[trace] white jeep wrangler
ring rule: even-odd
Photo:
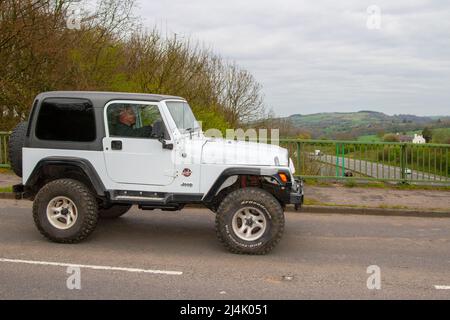
[[[125,214],[133,204],[144,210],[180,210],[187,204],[202,204],[216,213],[216,228],[219,239],[233,253],[266,254],[280,241],[284,228],[284,209],[287,204],[294,204],[297,209],[303,202],[303,190],[301,182],[294,179],[294,169],[286,149],[271,145],[204,137],[188,104],[183,98],[161,95],[96,92],[48,92],[37,95],[28,121],[19,124],[12,133],[9,146],[11,167],[24,183],[13,187],[17,197],[33,200],[33,217],[39,231],[50,240],[62,243],[76,243],[88,237],[96,227],[98,218],[115,218]]]

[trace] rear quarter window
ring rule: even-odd
[[[96,136],[94,109],[91,100],[75,98],[47,98],[42,102],[37,119],[36,132],[37,139],[46,140],[84,142],[90,142],[95,140]]]

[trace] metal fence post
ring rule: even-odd
[[[401,183],[405,184],[407,183],[406,178],[406,144],[401,144],[400,155],[400,159],[401,177]]]
[[[336,177],[339,177],[339,154],[340,156],[339,151],[339,143],[336,143],[336,156],[335,154],[336,160]]]

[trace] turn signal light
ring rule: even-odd
[[[288,182],[288,178],[286,174],[284,173],[279,173],[279,176],[281,180],[283,183],[287,183]]]

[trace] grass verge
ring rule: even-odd
[[[7,187],[0,187],[0,193],[9,193],[13,192],[12,187],[13,186],[9,186]]]
[[[316,179],[305,179],[304,182],[306,186],[329,187],[341,186],[349,188],[356,188],[354,187],[363,188],[372,188],[385,189],[408,190],[429,190],[446,191],[450,191],[450,186],[438,186],[426,185],[404,184],[395,184],[380,182],[372,182],[362,183],[351,179],[343,181],[327,181]]]

